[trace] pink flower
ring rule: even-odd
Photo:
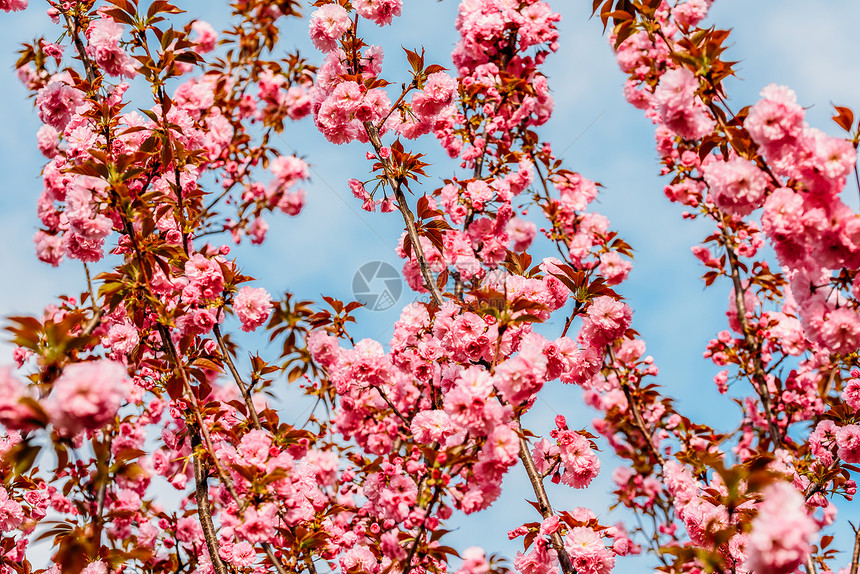
[[[28,389],[18,378],[13,375],[11,367],[0,367],[0,424],[9,429],[24,429],[33,426],[26,421],[36,416],[32,408],[20,402],[20,399],[30,396]]]
[[[217,262],[199,253],[195,253],[184,265],[185,274],[190,283],[183,291],[183,296],[191,301],[197,301],[200,297],[207,298],[219,297],[224,288],[224,278],[220,267]]]
[[[177,520],[176,537],[179,541],[191,546],[195,544],[202,543],[204,539],[202,528],[198,519],[194,516],[186,516]]]
[[[835,436],[838,447],[837,455],[846,463],[856,463],[860,462],[860,426],[854,424],[850,424],[836,429]]]
[[[672,16],[678,24],[685,27],[689,27],[697,25],[706,16],[712,0],[688,0],[675,6],[672,10]]]
[[[0,10],[7,12],[14,11],[22,11],[26,9],[28,5],[28,0],[0,0]]]
[[[277,509],[275,505],[271,503],[265,503],[258,509],[250,505],[245,511],[243,523],[236,528],[236,533],[249,542],[253,543],[264,542],[269,542],[276,532],[277,516]]]
[[[256,552],[251,544],[246,541],[240,541],[232,546],[232,564],[240,569],[249,568],[253,565],[256,557]]]
[[[514,561],[514,565],[517,571],[523,574],[550,574],[554,572],[558,572],[558,567],[557,552],[548,544],[544,538],[536,539],[531,552],[525,555],[519,552]]]
[[[272,307],[271,297],[265,289],[245,286],[241,288],[234,300],[233,308],[242,325],[241,327],[243,331],[248,332],[252,331],[264,324],[268,318]]]
[[[489,460],[498,462],[506,466],[510,466],[516,461],[519,449],[519,445],[518,434],[506,425],[501,425],[494,428],[488,437],[481,454]]]
[[[210,24],[201,20],[196,20],[192,25],[192,30],[196,35],[195,39],[193,40],[197,45],[195,49],[198,53],[203,54],[210,52],[215,49],[218,34]]]
[[[392,19],[401,15],[402,4],[402,0],[354,0],[353,5],[356,10],[362,17],[373,21],[378,25],[383,26],[391,23]]]
[[[343,574],[354,572],[366,574],[377,574],[380,569],[377,559],[368,547],[364,545],[356,545],[341,556],[340,561],[341,569]]]
[[[24,516],[23,509],[19,503],[9,497],[9,494],[5,487],[0,486],[0,532],[7,532],[15,529],[23,522]]]
[[[276,157],[269,162],[269,169],[275,177],[279,187],[289,187],[299,181],[308,179],[309,175],[309,168],[307,163],[303,160],[295,156],[286,155],[282,155]]]
[[[592,450],[587,439],[575,432],[567,430],[559,431],[557,442],[564,471],[561,477],[561,482],[574,488],[586,488],[598,474],[600,469],[600,461]]]
[[[518,404],[531,399],[543,386],[547,360],[545,356],[541,353],[530,354],[522,353],[505,361],[498,366],[493,377],[494,383],[505,400],[513,404]]]
[[[582,527],[573,527],[564,539],[564,546],[570,556],[577,574],[609,574],[614,566],[614,552],[604,546],[601,537],[592,528]]]
[[[137,74],[134,66],[135,62],[119,45],[124,29],[122,25],[109,18],[102,18],[92,22],[86,32],[87,39],[89,40],[86,51],[92,60],[109,75],[131,77]]]
[[[606,278],[606,282],[610,285],[616,285],[624,281],[632,268],[632,263],[625,261],[618,252],[611,251],[601,255],[598,271]]]
[[[237,449],[237,453],[245,464],[256,466],[262,469],[266,469],[266,463],[269,458],[269,450],[272,446],[272,439],[268,432],[261,430],[253,429],[243,436]]]
[[[860,379],[856,378],[852,378],[847,383],[841,395],[842,399],[849,407],[855,411],[860,411]]]
[[[685,139],[698,139],[705,136],[713,130],[715,123],[710,117],[696,94],[699,87],[698,78],[689,70],[683,67],[667,71],[663,74],[657,87],[654,92],[654,103],[663,122],[667,127]]]
[[[114,418],[126,394],[127,371],[121,364],[110,360],[98,360],[67,365],[60,376],[54,384],[49,412],[55,427],[62,435],[73,435],[84,430],[95,430],[104,426]]]
[[[608,296],[600,296],[593,300],[583,321],[583,325],[580,334],[580,338],[591,346],[600,348],[623,336],[632,321],[632,312],[629,306]]]
[[[41,261],[57,267],[63,258],[64,252],[63,239],[62,235],[51,235],[40,230],[34,235],[33,242],[34,240],[37,258]]]
[[[139,337],[137,329],[133,325],[126,323],[112,325],[107,335],[103,339],[103,344],[111,349],[113,352],[126,355],[132,352],[137,346],[139,342]]]
[[[323,52],[330,52],[337,48],[338,40],[351,26],[349,15],[345,9],[338,4],[327,4],[315,10],[310,19],[310,36],[316,48]]]
[[[472,546],[465,549],[462,554],[463,561],[460,569],[455,574],[484,574],[489,571],[490,565],[482,548],[476,546]]]
[[[108,574],[108,568],[106,564],[102,561],[98,560],[87,565],[81,572],[81,574]]]
[[[856,351],[860,343],[860,315],[854,310],[846,307],[842,307],[829,312],[821,327],[821,337],[829,349],[835,353],[846,354]]]
[[[727,162],[719,161],[712,161],[703,168],[703,173],[705,181],[709,186],[716,205],[731,214],[740,215],[747,215],[757,208],[763,205],[768,185],[767,175],[749,161],[743,158],[736,157]]]
[[[422,444],[428,445],[434,442],[445,444],[446,439],[450,436],[456,433],[457,429],[446,412],[441,410],[431,410],[427,411],[421,411],[414,416],[411,423],[411,429],[416,441]]]
[[[805,113],[802,107],[796,103],[796,94],[788,87],[771,84],[761,91],[762,100],[752,106],[744,123],[744,127],[756,143],[762,147],[765,155],[771,159],[777,159],[782,153],[785,147],[794,144],[803,131]]]
[[[48,158],[52,158],[58,153],[58,142],[59,134],[55,128],[49,125],[44,125],[37,131],[37,145],[41,153]]]
[[[299,214],[304,206],[306,197],[306,193],[304,189],[299,189],[293,192],[289,192],[284,194],[277,204],[278,208],[288,215],[295,216]]]
[[[53,81],[37,92],[36,103],[41,121],[60,132],[64,130],[76,108],[83,103],[84,93],[70,86],[62,81]]]
[[[560,451],[557,445],[552,444],[545,438],[537,442],[532,452],[532,455],[538,472],[542,473],[546,473],[559,455]]]
[[[764,499],[758,508],[759,512],[752,525],[752,531],[749,535],[746,548],[748,557],[745,568],[757,574],[786,574],[794,571],[805,559],[810,549],[810,542],[817,529],[814,521],[807,513],[804,497],[788,483],[780,482],[767,487],[763,492]]]
[[[664,480],[667,489],[677,502],[675,503],[685,504],[698,496],[698,484],[694,477],[690,469],[677,461],[672,460],[667,462],[664,468]]]
[[[307,337],[307,346],[315,362],[324,367],[329,368],[336,362],[340,350],[338,345],[337,338],[329,334],[322,330],[315,330],[310,332]]]
[[[431,120],[445,109],[453,100],[457,87],[457,82],[451,77],[443,72],[436,72],[429,75],[423,91],[415,94],[412,100],[412,110],[420,119],[427,120]]]
[[[537,227],[534,222],[515,217],[509,220],[505,228],[512,242],[512,250],[516,252],[523,252],[530,246],[537,232]]]

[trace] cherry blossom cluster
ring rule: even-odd
[[[720,369],[713,383],[740,406],[737,426],[725,431],[689,419],[655,382],[660,372],[635,329],[633,310],[620,293],[632,268],[632,249],[594,207],[600,184],[564,166],[540,135],[555,106],[542,65],[559,47],[559,16],[544,0],[462,0],[450,67],[427,62],[419,46],[404,48],[408,76],[391,78],[382,46],[365,43],[368,27],[381,37],[405,10],[402,0],[317,0],[303,21],[299,2],[233,2],[230,26],[221,32],[165,1],[47,2],[60,40],[25,43],[17,71],[42,123],[35,140],[45,158],[35,240],[37,257],[48,265],[83,262],[87,288],[78,296],[61,296],[37,317],[9,317],[16,366],[0,367],[0,573],[289,572],[502,574],[506,562],[474,545],[458,553],[445,538],[450,517],[478,513],[499,500],[507,473],[525,472],[536,520],[510,526],[509,537],[524,544],[510,562],[521,574],[608,574],[629,556],[651,551],[662,572],[821,573],[835,569],[831,537],[818,537],[838,519],[834,498],[854,499],[860,460],[860,218],[844,201],[860,138],[851,110],[837,107],[836,121],[849,135],[836,138],[808,125],[796,95],[786,86],[766,86],[760,100],[733,113],[723,82],[734,70],[722,57],[730,33],[705,25],[711,0],[596,2],[626,82],[624,96],[653,122],[668,198],[714,226],[692,253],[705,266],[704,282],[727,289],[726,327],[709,342],[703,355]],[[293,217],[303,210],[311,167],[301,156],[281,154],[269,141],[304,117],[332,144],[361,143],[370,169],[343,182],[363,208],[401,218],[405,229],[395,250],[416,300],[402,309],[389,342],[351,337],[359,305],[323,296],[324,305],[272,293],[245,274],[227,242],[262,244],[278,210]],[[553,507],[554,486],[591,490],[609,461],[601,446],[623,463],[610,472],[617,505],[648,519],[630,527],[593,509]],[[598,415],[593,421],[534,421],[535,401],[551,385],[573,385]],[[450,174],[434,189],[425,174],[425,155],[410,149],[418,137],[452,161]],[[262,349],[243,364],[232,330],[267,331],[280,350]],[[300,390],[314,403],[305,423],[287,423],[279,406]],[[278,49],[292,22],[317,50],[310,59]],[[33,544],[50,540],[50,564],[37,563]],[[0,0],[2,12],[24,11],[27,0]]]

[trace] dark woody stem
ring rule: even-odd
[[[419,238],[413,215],[406,202],[405,196],[402,190],[401,180],[397,179],[393,174],[389,160],[381,157],[380,152],[383,146],[380,138],[378,129],[369,121],[363,124],[370,140],[383,166],[387,182],[393,190],[398,208],[401,212],[405,223],[408,236],[414,253],[418,261],[425,285],[437,306],[443,306],[443,297],[433,277]]]
[[[526,440],[522,434],[522,430],[520,426],[519,455],[528,476],[537,499],[539,510],[544,519],[551,517],[554,513],[545,488],[542,475],[537,469]],[[576,574],[576,571],[566,550],[560,533],[556,531],[550,537],[554,549],[556,550],[563,574]]]

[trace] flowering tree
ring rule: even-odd
[[[236,0],[230,27],[220,33],[166,1],[48,2],[60,41],[25,43],[17,68],[43,123],[36,140],[47,161],[37,208],[36,256],[47,264],[83,261],[88,291],[53,302],[40,317],[9,317],[17,366],[0,369],[2,572],[279,572],[408,573],[415,572],[605,574],[627,555],[649,551],[662,572],[824,573],[843,565],[821,530],[836,520],[834,498],[852,499],[860,460],[860,218],[840,197],[851,176],[860,188],[856,160],[860,129],[850,109],[837,107],[834,119],[847,135],[833,138],[804,122],[804,109],[787,86],[765,86],[758,101],[733,112],[723,86],[734,64],[722,58],[730,33],[701,26],[709,1],[596,0],[593,7],[626,74],[625,97],[654,121],[668,199],[688,206],[684,218],[708,221],[713,231],[692,250],[705,266],[704,283],[730,289],[726,328],[709,343],[705,356],[724,369],[713,382],[749,389],[735,431],[725,434],[686,417],[650,378],[658,374],[619,291],[632,266],[631,248],[591,206],[599,186],[561,163],[538,133],[554,109],[542,64],[558,47],[557,14],[542,0],[462,0],[456,25],[460,36],[450,63],[427,62],[419,45],[405,49],[408,77],[387,76],[381,47],[366,43],[364,29],[396,25],[403,0],[319,0],[309,9],[294,1]],[[300,213],[309,166],[271,146],[272,136],[307,116],[331,144],[363,143],[369,169],[345,182],[366,211],[392,212],[406,227],[397,250],[409,288],[425,297],[403,309],[388,345],[349,335],[359,304],[326,297],[318,304],[289,293],[279,301],[241,272],[225,241],[263,243],[269,212]],[[459,550],[447,546],[445,525],[454,513],[477,514],[499,498],[503,476],[516,466],[528,475],[535,521],[509,527],[524,549],[509,561],[474,547]],[[593,432],[603,436],[622,463],[612,472],[617,502],[648,521],[604,525],[604,509],[553,508],[545,481],[584,490],[602,470]],[[521,422],[546,384],[578,384],[601,417],[587,429],[560,417],[529,429]],[[280,347],[276,357],[254,357],[246,373],[236,361],[238,345],[221,327],[231,313],[246,332],[266,329]],[[288,425],[266,398],[298,382],[317,407],[303,426]],[[425,156],[413,150],[416,138],[434,139],[459,166],[440,186],[425,175]],[[281,35],[297,25],[304,9],[317,55],[274,57]],[[52,542],[50,565],[26,552],[33,542]],[[181,502],[166,507],[160,484],[177,489]],[[23,11],[28,0],[0,0],[0,11]],[[843,571],[858,574],[860,531],[850,561]],[[549,334],[542,324],[563,317],[563,330]]]

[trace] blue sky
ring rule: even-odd
[[[622,98],[623,75],[619,72],[598,20],[589,20],[589,2],[549,2],[562,14],[560,52],[547,60],[546,71],[556,104],[555,115],[541,132],[571,168],[604,185],[596,207],[635,249],[634,271],[620,290],[634,309],[634,326],[642,335],[661,372],[658,381],[686,415],[723,429],[734,425],[738,415],[730,400],[717,394],[711,379],[716,369],[701,357],[708,340],[725,327],[724,317],[730,286],[721,282],[706,291],[699,278],[703,270],[688,249],[709,233],[708,225],[681,221],[681,209],[664,199],[653,143],[653,125]],[[362,145],[330,146],[307,120],[289,127],[275,142],[286,154],[295,150],[313,164],[305,211],[297,217],[272,216],[269,240],[262,246],[237,250],[243,269],[274,294],[290,289],[302,298],[318,299],[324,293],[351,300],[352,274],[366,261],[383,260],[401,267],[393,250],[403,226],[397,214],[363,213],[345,185],[349,177],[365,178],[369,168]],[[717,0],[707,23],[733,29],[727,59],[740,61],[737,78],[727,81],[733,109],[755,102],[760,89],[770,83],[787,84],[795,90],[811,124],[835,135],[838,129],[830,120],[831,102],[860,109],[860,64],[856,25],[860,18],[860,3],[849,0],[806,2],[798,0]],[[0,160],[0,240],[4,270],[0,285],[0,315],[35,313],[61,293],[76,294],[85,286],[80,263],[69,261],[56,270],[35,260],[31,239],[37,224],[35,205],[41,186],[38,175],[44,162],[34,143],[39,121],[12,70],[18,43],[44,33],[50,41],[59,35],[44,16],[44,4],[34,1],[27,12],[0,15],[0,70],[6,87],[0,94]],[[405,63],[399,46],[427,48],[427,60],[447,65],[455,40],[456,1],[410,0],[394,27],[375,31],[368,41],[381,43],[386,51],[385,76],[396,84],[403,80]],[[451,536],[458,546],[478,544],[513,557],[517,546],[508,542],[504,532],[536,517],[523,498],[532,498],[524,473],[516,468],[506,480],[504,497],[478,519],[456,520],[461,528]],[[548,390],[525,421],[538,433],[547,432],[557,411],[578,427],[585,426],[595,414],[581,405],[579,390],[559,385]],[[553,487],[550,494],[557,509],[587,506],[606,517],[613,460],[604,452],[602,474],[586,492]],[[396,307],[384,312],[359,311],[355,335],[387,342],[401,306],[407,302],[406,293]],[[427,189],[438,188],[440,179],[456,171],[430,139],[419,146],[433,161]],[[176,3],[193,14],[218,24],[226,18],[220,3],[198,0]],[[299,46],[311,59],[319,59],[307,39],[304,25],[293,25],[281,44],[285,51]],[[840,536],[847,546],[845,519],[858,511],[842,504]],[[9,363],[12,348],[4,342],[0,348],[0,363]],[[848,189],[848,203],[857,208],[857,190]],[[561,325],[548,325],[546,335],[561,331]]]

